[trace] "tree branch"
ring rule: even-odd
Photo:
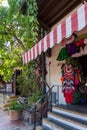
[[[22,39],[19,39],[15,34],[14,36],[15,38],[22,47],[24,51],[25,50],[26,50],[25,46],[23,45],[23,41],[20,40]]]

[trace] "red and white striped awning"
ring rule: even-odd
[[[24,53],[23,58],[23,63],[27,63],[32,60],[36,58],[37,56],[41,54],[42,50],[43,51],[45,52],[48,48],[48,47],[52,48],[56,43],[60,43],[63,38],[66,37],[66,38],[70,36],[71,36],[72,33],[76,30],[78,31],[85,27],[87,23],[87,2],[85,2],[85,4],[78,8],[74,13],[69,16],[63,21],[55,28],[47,35],[42,39],[34,46],[27,52]]]

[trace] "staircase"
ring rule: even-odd
[[[18,96],[16,96],[13,94],[8,95],[4,94],[1,93],[0,96],[0,108],[4,110],[8,110],[8,106],[9,107],[11,102],[14,101],[16,101],[18,98]]]
[[[31,110],[33,110],[30,112],[34,112],[34,130],[87,130],[87,106],[75,105],[58,105],[59,102],[57,101],[60,99],[56,98],[55,103],[54,101],[53,103],[54,99],[52,95],[53,90],[52,92],[52,90],[56,87],[61,87],[58,85],[53,85],[46,93],[46,94],[41,97],[42,98],[38,100],[32,108]],[[47,103],[46,107],[48,108],[42,106],[40,112],[41,112],[41,116],[39,121],[38,122],[38,117],[36,115],[36,108],[39,102],[43,101],[44,98]],[[46,115],[44,119],[43,112],[45,108],[47,113],[46,112],[47,118]],[[59,92],[59,89],[56,90],[58,90],[57,94]],[[55,96],[58,97],[57,95]]]
[[[42,121],[42,126],[40,126],[36,127],[36,130],[87,130],[87,113],[85,114],[84,114],[74,111],[64,108],[57,107],[53,106],[52,108],[52,112],[48,112],[48,115],[46,119],[45,117]]]

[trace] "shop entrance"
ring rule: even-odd
[[[62,67],[62,79],[61,77],[63,88],[62,86],[62,91],[64,95],[66,103],[68,104],[79,105],[87,105],[87,54],[86,56],[82,56],[77,58],[71,58],[73,57],[67,58],[66,62]]]
[[[85,56],[79,57],[78,60],[80,67],[80,71],[81,81],[79,85],[80,98],[80,102],[78,103],[82,104],[87,105],[87,55]]]

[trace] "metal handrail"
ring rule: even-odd
[[[59,85],[54,85],[45,93],[47,94],[45,94],[33,105],[30,110],[31,111],[36,107],[34,106],[38,106],[36,105],[41,102],[47,95],[52,89],[54,86],[58,86]]]
[[[38,105],[44,98],[47,97],[47,105],[48,105],[48,98],[49,98],[49,96],[47,97],[48,94],[50,95],[52,91],[52,90],[55,86],[59,87],[60,85],[52,85],[52,87],[51,88],[49,88],[49,90],[46,93],[46,94],[43,95],[31,108],[29,111],[29,112],[34,113],[34,130],[36,129],[36,119],[35,119],[36,118],[36,112],[38,111],[36,109],[38,104]],[[41,111],[41,123],[42,123],[42,110],[43,108],[41,107],[41,109],[39,111]],[[52,104],[50,104],[50,106],[51,107],[50,110],[52,110]],[[52,98],[52,95],[51,95],[51,98]],[[52,101],[50,102],[51,103]],[[47,106],[47,107],[49,107]],[[52,100],[52,99],[51,99]],[[48,108],[47,108],[48,109]]]

